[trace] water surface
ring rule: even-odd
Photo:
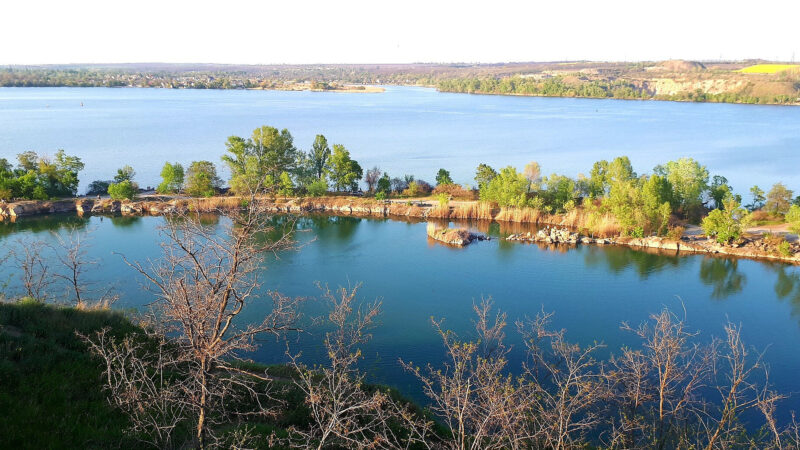
[[[137,170],[140,186],[157,185],[161,167],[166,160],[185,163],[202,159],[219,163],[228,135],[248,136],[253,129],[264,124],[291,130],[297,146],[307,150],[318,132],[327,135],[329,142],[344,144],[365,169],[377,165],[395,177],[408,173],[432,182],[439,167],[449,168],[456,182],[474,184],[474,170],[479,163],[487,163],[497,168],[512,164],[520,169],[530,160],[540,161],[544,175],[556,172],[572,176],[589,171],[594,161],[627,154],[638,172],[649,172],[658,163],[688,155],[706,164],[712,173],[727,176],[736,190],[744,194],[754,183],[766,188],[779,180],[800,191],[800,107],[556,98],[494,96],[439,93],[432,89],[388,86],[384,94],[222,90],[180,90],[120,88],[0,88],[0,157],[11,159],[21,151],[34,150],[51,154],[61,148],[84,159],[87,168],[81,175],[81,192],[94,179],[110,179],[120,165],[131,164]]]

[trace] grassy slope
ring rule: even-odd
[[[122,431],[126,424],[125,418],[111,409],[100,387],[102,371],[75,334],[76,330],[86,334],[110,325],[116,334],[134,331],[135,327],[121,315],[107,311],[81,311],[73,309],[50,307],[31,302],[0,304],[0,416],[0,440],[4,448],[99,448],[122,445],[125,441]]]
[[[120,313],[106,310],[84,310],[46,305],[30,301],[0,304],[0,448],[138,448],[144,445],[122,432],[129,424],[124,416],[111,408],[102,389],[102,366],[88,352],[76,333],[88,334],[106,327],[110,328],[113,336],[118,337],[141,330]],[[281,414],[267,422],[249,422],[256,435],[255,444],[260,448],[267,446],[268,437],[274,430],[280,436],[286,436],[286,429],[291,426],[308,427],[310,418],[302,393],[288,381],[278,381],[272,387],[287,387],[273,392],[285,402]],[[271,376],[285,380],[294,376],[293,370],[285,366],[265,366],[253,363],[243,363],[243,368],[255,371],[265,371]],[[408,403],[395,389],[389,389],[388,394],[397,400]],[[386,389],[382,386],[366,385],[365,390]],[[422,410],[415,407],[417,414],[425,414]]]

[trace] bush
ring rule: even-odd
[[[681,226],[674,226],[676,227],[671,227],[666,234],[669,239],[676,240],[676,241],[681,239],[685,231],[685,227]]]
[[[530,184],[523,174],[518,173],[515,168],[509,166],[500,170],[500,173],[480,190],[480,199],[483,201],[494,203],[501,207],[522,207],[527,206],[528,202],[527,195]]]
[[[92,196],[93,195],[107,195],[109,186],[114,181],[106,180],[95,180],[89,184],[86,195]]]
[[[449,206],[450,196],[445,193],[441,193],[437,195],[437,197],[440,209],[441,208],[445,208]]]
[[[783,256],[786,257],[791,257],[793,254],[790,243],[785,240],[779,244],[778,247],[778,253]]]
[[[322,177],[309,184],[307,187],[307,191],[309,196],[316,197],[324,196],[328,190],[328,185],[326,179]]]
[[[117,200],[121,200],[125,199],[129,200],[133,200],[138,192],[138,186],[133,182],[129,180],[125,180],[118,183],[113,183],[108,186],[108,192],[112,199]]]
[[[193,197],[210,197],[214,195],[222,183],[217,174],[215,165],[211,162],[207,161],[193,161],[186,172],[186,180],[185,193]]]
[[[792,205],[787,213],[785,217],[786,221],[789,225],[789,229],[796,234],[800,234],[800,206],[796,205]]]
[[[386,192],[384,191],[378,191],[375,196],[375,199],[381,201],[382,201],[386,200],[387,196]]]
[[[725,204],[725,210],[717,209],[711,211],[707,217],[703,219],[701,226],[706,235],[715,237],[717,242],[721,244],[725,244],[737,239],[740,237],[745,226],[749,219],[749,215],[745,209],[741,208],[739,204],[733,201],[730,201]]]
[[[446,194],[453,198],[459,199],[470,200],[475,200],[477,196],[475,192],[472,189],[466,188],[456,184],[446,184],[437,186],[432,192],[437,195],[442,194]]]

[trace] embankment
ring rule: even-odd
[[[356,197],[332,196],[316,198],[258,198],[259,205],[265,212],[297,214],[317,212],[348,216],[414,218],[422,220],[474,220],[521,223],[571,230],[592,229],[596,231],[589,236],[575,234],[567,240],[550,239],[552,244],[579,244],[616,245],[678,253],[702,253],[745,258],[779,260],[800,265],[800,243],[792,243],[787,254],[780,254],[767,247],[758,239],[746,239],[734,246],[722,245],[703,237],[685,236],[679,240],[656,237],[636,238],[620,237],[614,218],[601,218],[601,224],[588,224],[589,217],[578,208],[566,214],[549,214],[530,208],[494,208],[482,202],[455,202],[450,206],[439,206],[437,202],[424,200],[398,201],[381,201]],[[245,199],[233,196],[199,198],[148,196],[135,201],[122,201],[83,198],[54,201],[24,201],[0,205],[0,220],[15,220],[20,217],[57,213],[143,215],[161,215],[185,212],[216,212],[223,213],[240,209]],[[517,241],[546,242],[546,238],[528,233],[511,235],[506,239]]]

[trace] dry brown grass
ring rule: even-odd
[[[520,208],[512,207],[507,208],[501,208],[499,213],[493,218],[498,221],[520,222],[531,223],[539,223],[544,216],[544,215],[540,210],[527,207]]]
[[[441,218],[443,219],[450,218],[451,211],[449,206],[443,206],[439,205],[430,209],[427,215],[428,217],[437,218]]]
[[[592,223],[588,230],[596,237],[601,237],[606,238],[618,236],[620,235],[622,230],[620,224],[614,216],[610,214],[605,214]]]
[[[432,238],[443,242],[450,243],[461,241],[469,241],[470,234],[468,230],[463,228],[459,228],[455,229],[451,228],[445,228],[439,229],[435,223],[428,223],[426,230],[428,236]]]
[[[462,219],[489,220],[493,220],[494,216],[491,204],[484,202],[471,202],[473,203],[461,204],[455,207],[450,216],[451,218]]]

